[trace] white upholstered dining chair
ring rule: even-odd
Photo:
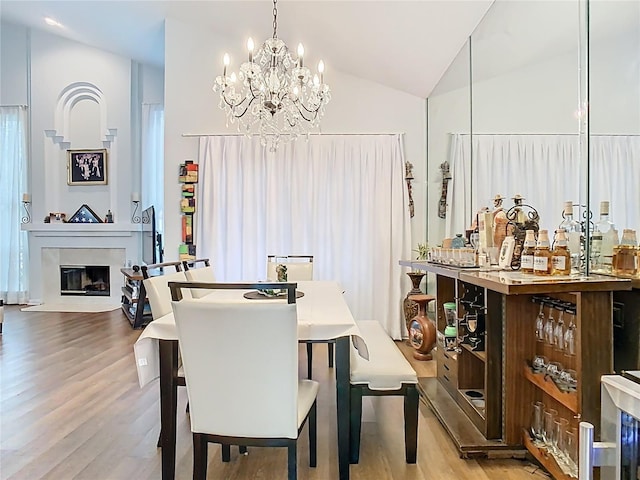
[[[278,265],[282,265],[286,266],[286,278],[288,282],[309,281],[313,280],[313,261],[314,257],[311,255],[267,255],[267,278],[271,281],[277,281],[278,275],[277,271]],[[312,379],[313,346],[313,342],[305,342],[307,353],[307,370],[308,378]],[[328,343],[328,364],[331,369],[333,367],[334,353],[333,343]]]
[[[183,266],[187,281],[198,282],[206,282],[211,283],[215,282],[215,277],[213,269],[208,258],[203,259],[197,259],[190,262],[187,261],[183,261]],[[194,289],[190,292],[193,298],[201,298],[209,293],[206,289]]]
[[[191,408],[191,427],[193,435],[194,460],[193,479],[200,480],[206,479],[208,442],[222,444],[223,461],[229,461],[229,445],[288,447],[288,479],[297,479],[297,439],[308,418],[310,467],[316,466],[316,402],[318,382],[298,379],[297,318],[295,299],[295,284],[284,284],[288,291],[287,300],[228,302],[210,300],[180,299],[181,294],[193,288],[193,283],[171,283],[174,316],[181,350]],[[282,288],[282,284],[198,284],[198,288],[206,289],[225,288]],[[261,351],[264,361],[258,361],[249,352]]]

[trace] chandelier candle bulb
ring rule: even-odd
[[[250,36],[247,42],[247,46],[249,55],[249,62],[250,64],[253,60],[253,57],[254,43],[252,38]]]
[[[298,44],[297,52],[298,54],[298,67],[301,68],[303,67],[303,62],[304,48],[301,42],[300,44]]]
[[[225,53],[223,57],[223,66],[224,64],[223,71],[223,79],[227,78],[226,77],[227,67],[229,66],[230,62],[230,58],[228,54],[229,53]]]

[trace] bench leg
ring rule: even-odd
[[[328,345],[328,364],[329,368],[333,368],[334,366],[334,343],[330,342],[326,345]]]
[[[357,386],[351,386],[350,403],[350,418],[349,441],[350,464],[357,464],[359,461],[360,439],[361,435],[362,400],[362,389]]]
[[[313,344],[311,343],[306,343],[307,357],[307,363],[308,379],[312,379],[312,372],[313,350]]]
[[[419,404],[419,396],[417,388],[415,385],[409,385],[406,394],[404,397],[404,419],[405,441],[405,447],[406,463],[415,464],[417,456],[417,439]]]

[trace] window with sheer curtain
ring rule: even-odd
[[[446,237],[464,232],[470,225],[477,210],[484,206],[492,207],[492,198],[499,193],[506,197],[504,206],[509,209],[513,204],[511,197],[518,193],[526,198],[525,202],[535,207],[539,211],[541,227],[553,232],[561,222],[564,202],[572,201],[577,205],[580,201],[580,148],[578,135],[473,135],[473,158],[470,151],[469,134],[454,134],[451,138],[450,158],[452,179],[449,186]],[[640,176],[640,136],[634,135],[627,136],[593,135],[590,139],[591,184],[590,189],[592,218],[599,219],[599,202],[610,201],[611,220],[620,233],[624,228],[640,228],[640,203],[630,200],[638,198],[637,180]],[[580,209],[581,216],[585,209]],[[578,215],[577,207],[574,214]]]
[[[164,232],[163,224],[164,212],[164,106],[160,104],[144,104],[142,110],[142,126],[141,130],[142,162],[141,172],[142,184],[142,209],[154,205],[156,221],[156,227],[159,233]]]
[[[266,279],[267,255],[305,254],[314,256],[314,280],[336,280],[342,287],[354,318],[378,320],[394,338],[399,339],[404,331],[401,309],[403,275],[398,260],[411,257],[411,246],[408,198],[404,176],[404,156],[401,135],[320,135],[281,145],[275,153],[261,147],[259,139],[240,136],[203,137],[200,141],[198,199],[196,241],[199,257],[211,257],[218,280],[227,281]]]
[[[26,212],[23,209],[22,194],[27,192],[27,107],[4,107],[0,108],[0,213],[0,291],[0,297],[8,304],[23,304],[27,302],[28,292],[28,276],[29,264],[27,232],[21,230],[21,220]]]

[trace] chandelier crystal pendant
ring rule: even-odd
[[[324,112],[324,106],[330,101],[330,90],[328,85],[324,83],[324,62],[319,60],[317,73],[313,74],[303,63],[304,49],[302,44],[298,44],[297,57],[294,59],[285,43],[277,37],[277,0],[273,0],[273,37],[266,40],[254,55],[254,43],[250,37],[247,42],[248,54],[248,61],[242,64],[238,76],[234,72],[228,75],[227,70],[230,63],[229,55],[225,53],[223,74],[216,78],[213,90],[220,93],[219,107],[225,111],[227,118],[227,126],[238,121],[238,131],[248,135],[259,133],[262,146],[269,145],[273,152],[281,141],[291,141],[302,135],[308,135],[310,130],[319,127],[319,122]]]

